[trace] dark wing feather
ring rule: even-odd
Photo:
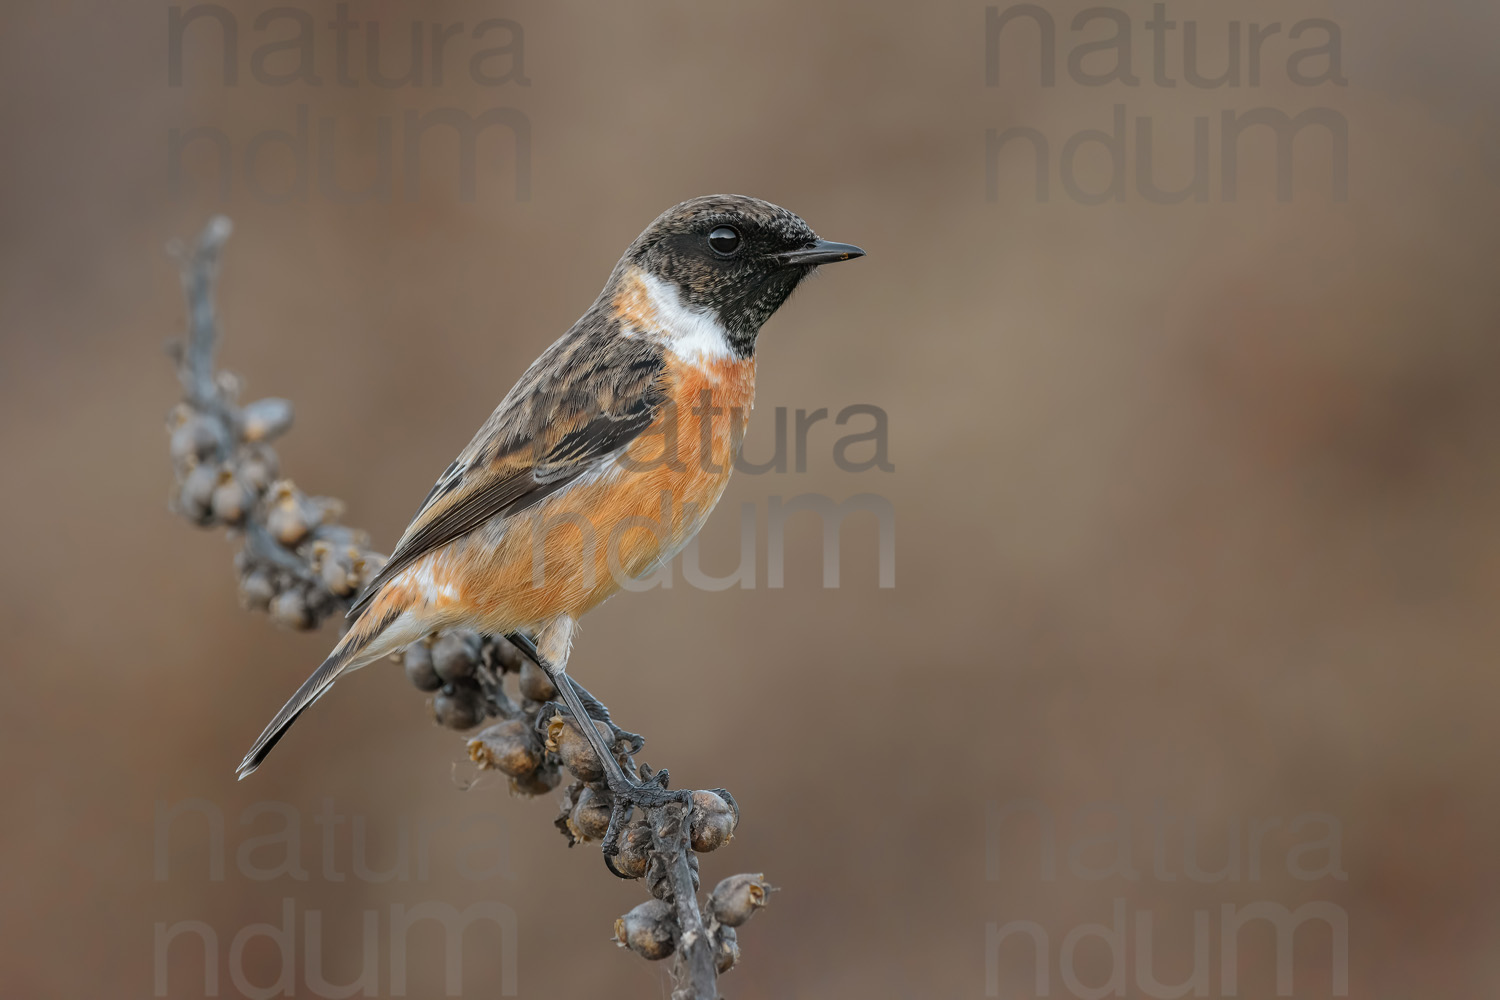
[[[507,396],[467,448],[437,481],[387,562],[350,610],[350,618],[361,613],[385,583],[425,554],[476,529],[493,518],[512,516],[547,498],[629,445],[655,418],[670,396],[665,387],[666,367],[660,348],[646,341],[616,337],[609,327],[590,329],[583,324],[548,349]]]

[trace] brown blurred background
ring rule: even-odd
[[[239,83],[225,87],[218,29],[205,19],[186,29],[180,85],[170,84],[167,6],[49,1],[6,6],[0,57],[0,403],[7,554],[0,590],[10,688],[0,713],[4,800],[0,980],[13,996],[203,996],[201,948],[190,935],[173,942],[164,985],[153,968],[155,925],[200,920],[216,933],[219,996],[239,996],[228,952],[239,931],[295,907],[297,996],[319,995],[305,980],[308,913],[321,914],[325,976],[346,983],[359,974],[363,914],[378,920],[379,996],[389,995],[388,908],[497,899],[516,913],[515,955],[483,924],[464,938],[464,996],[496,996],[507,965],[522,997],[666,996],[665,973],[608,943],[611,921],[645,894],[608,876],[594,848],[564,849],[549,801],[512,800],[493,779],[470,789],[460,738],[438,727],[397,668],[373,666],[317,706],[252,781],[235,784],[232,767],[271,713],[322,656],[333,634],[288,634],[237,608],[229,545],[170,516],[164,416],[178,390],[160,345],[183,328],[176,273],[161,248],[222,210],[236,222],[222,277],[223,365],[298,407],[282,467],[309,492],[337,496],[387,550],[428,486],[529,361],[589,304],[621,250],[660,210],[690,195],[732,190],[776,200],[870,257],[811,281],[764,330],[750,458],[770,455],[774,410],[876,404],[888,412],[891,473],[840,471],[828,422],[811,431],[806,474],[738,476],[703,538],[707,569],[730,570],[738,505],[804,493],[882,493],[897,510],[896,588],[878,589],[873,519],[844,528],[842,587],[820,587],[817,523],[792,521],[786,587],[751,589],[622,594],[589,618],[572,667],[684,786],[729,786],[746,814],[732,845],[703,859],[704,880],[759,870],[784,889],[740,937],[744,961],[721,982],[729,997],[1028,997],[1036,994],[1025,946],[1008,942],[987,969],[985,925],[1030,920],[1050,935],[1050,996],[1072,996],[1058,956],[1070,930],[1128,912],[1128,995],[1139,997],[1136,913],[1154,920],[1153,973],[1170,984],[1191,972],[1194,913],[1210,920],[1210,995],[1222,996],[1221,905],[1328,903],[1347,918],[1350,997],[1492,997],[1500,984],[1494,701],[1500,452],[1498,12],[1483,2],[1168,3],[1170,89],[1153,83],[1147,3],[1126,3],[1139,85],[1084,86],[1069,78],[1067,52],[1111,28],[1068,29],[1083,4],[1045,3],[1058,22],[1057,85],[1041,86],[1034,28],[1007,28],[986,88],[983,3],[351,3],[349,18],[380,25],[385,73],[401,74],[411,22],[518,23],[526,83],[476,84],[467,61],[509,35],[453,36],[442,85],[375,86],[365,65],[365,27],[351,37],[348,87],[337,84],[332,3],[309,2],[320,86],[258,82],[250,56],[295,25],[254,26],[271,4],[235,3]],[[1278,203],[1270,135],[1245,139],[1237,201],[1221,197],[1221,112],[1331,108],[1348,122],[1348,199],[1330,198],[1330,138],[1311,128],[1296,143],[1293,199]],[[519,109],[531,126],[530,199],[516,200],[516,148],[500,127],[479,139],[474,199],[461,197],[456,142],[434,133],[407,201],[400,142],[405,111]],[[1055,160],[1070,135],[1108,127],[1120,102],[1132,126],[1125,200],[1084,207],[1061,188]],[[1223,70],[1229,20],[1284,25],[1263,47],[1261,85],[1200,89],[1181,81],[1183,22],[1196,21],[1204,73]],[[1134,119],[1153,119],[1163,187],[1187,182],[1193,116],[1210,119],[1210,200],[1162,205],[1136,193]],[[333,121],[340,185],[353,190],[377,175],[383,117],[393,128],[392,197],[342,205],[319,189],[317,119]],[[1037,128],[1051,143],[1051,200],[1038,202],[1024,152],[1001,157],[996,201],[986,200],[985,129]],[[1321,16],[1339,26],[1344,86],[1290,81],[1294,23]],[[263,145],[257,195],[240,170],[257,134],[296,128],[300,104],[313,122],[308,196],[273,204],[296,178],[286,146]],[[206,825],[188,815],[172,826],[166,879],[153,870],[155,810],[195,797],[223,815],[225,879],[212,881]],[[253,842],[285,823],[244,811],[269,800],[295,811],[306,881],[248,877],[286,852]],[[1296,933],[1296,996],[1333,996],[1337,961],[1326,925]],[[237,159],[228,199],[219,199],[213,146],[190,145],[174,191],[169,131],[216,127]],[[1275,996],[1274,937],[1262,926],[1240,937],[1240,995]],[[1019,799],[1040,802],[1056,821],[1057,877],[1044,878],[1031,820],[985,821]],[[442,940],[432,928],[413,932],[408,993],[442,996]],[[377,883],[350,874],[356,816],[376,868],[406,857],[410,878]],[[1073,967],[1086,986],[1107,980],[1110,956],[1099,940],[1080,944]],[[238,957],[251,983],[271,983],[280,960],[264,939]],[[1077,154],[1084,187],[1103,188],[1108,164],[1097,145]],[[323,871],[323,800],[347,820],[332,831],[337,882]],[[1136,878],[1087,875],[1106,868],[1125,830]],[[416,866],[419,825],[432,827],[425,878]],[[1156,846],[1155,804],[1177,817]],[[1250,827],[1281,819],[1252,852]]]

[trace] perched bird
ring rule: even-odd
[[[781,207],[746,196],[714,195],[685,201],[662,214],[630,245],[589,310],[533,363],[432,488],[388,560],[350,610],[354,623],[335,648],[265,728],[237,769],[241,779],[254,771],[291,724],[343,674],[394,652],[434,631],[457,627],[519,636],[579,719],[587,716],[575,684],[564,675],[578,619],[609,596],[667,562],[697,533],[726,487],[753,401],[757,336],[762,325],[818,265],[862,257],[859,247],[821,240],[800,217]],[[592,726],[584,725],[615,794],[626,797],[639,784],[627,777]]]

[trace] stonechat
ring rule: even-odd
[[[817,266],[864,256],[857,246],[823,240],[795,213],[756,198],[718,194],[683,202],[662,214],[629,246],[589,310],[533,363],[432,488],[386,563],[353,605],[351,628],[259,736],[237,769],[241,779],[254,771],[291,724],[343,674],[395,652],[435,631],[458,627],[514,636],[546,671],[576,718],[588,718],[577,686],[565,673],[579,618],[622,587],[664,565],[696,534],[723,493],[742,441],[754,391],[758,330]],[[611,790],[626,796],[638,784],[627,777],[591,725],[580,725],[605,765]]]

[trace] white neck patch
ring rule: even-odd
[[[674,286],[646,272],[639,274],[650,306],[659,324],[659,332],[669,350],[686,360],[700,360],[721,361],[735,358],[727,332],[712,312],[686,305]]]

